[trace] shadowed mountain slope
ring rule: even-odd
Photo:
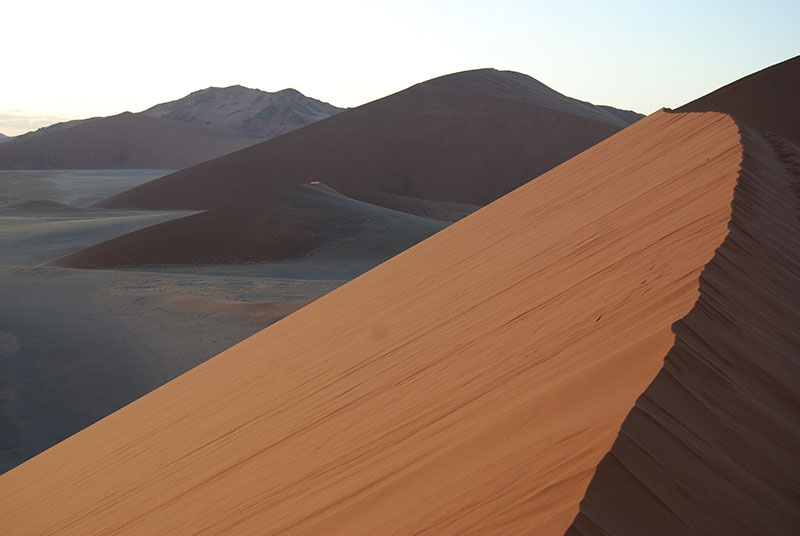
[[[738,127],[728,116],[713,113],[671,115],[660,111],[446,229],[53,448],[0,477],[0,523],[8,533],[205,534],[422,534],[518,533],[563,534],[571,524],[597,464],[609,450],[630,407],[656,375],[675,340],[670,327],[696,306],[700,274],[726,236],[742,153]]]
[[[757,129],[775,133],[796,144],[800,144],[800,107],[797,102],[800,95],[800,55],[738,80],[694,101],[687,104],[676,110],[680,112],[693,112],[716,111],[730,114],[738,121]]]
[[[112,208],[168,208],[209,209],[267,195],[276,185],[321,181],[338,190],[375,190],[423,199],[481,205],[488,203],[621,129],[625,125],[615,113],[563,96],[531,78],[517,73],[486,69],[449,75],[419,84],[398,93],[342,113],[248,149],[179,172],[105,200],[97,205]]]

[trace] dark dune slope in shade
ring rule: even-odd
[[[161,119],[129,113],[77,122],[67,128],[55,129],[45,134],[29,136],[3,144],[0,148],[0,169],[106,169],[127,168],[150,169],[177,169],[188,166],[247,147],[262,140],[246,138],[224,129]]]
[[[800,55],[738,80],[679,108],[677,112],[693,112],[716,111],[730,114],[737,120],[749,126],[778,134],[796,144],[800,144],[800,73]]]
[[[444,222],[392,210],[351,199],[321,185],[293,185],[276,189],[269,199],[212,210],[145,228],[90,247],[47,264],[75,268],[92,268],[155,265],[185,265],[282,261],[312,256],[316,258],[383,261],[444,228]]]
[[[595,536],[652,535],[761,535],[790,536],[800,534],[800,150],[780,137],[743,128],[743,167],[735,192],[729,234],[700,278],[700,296],[692,311],[675,326],[675,345],[666,357],[664,367],[634,406],[609,454],[601,461],[569,535]]]
[[[694,307],[699,275],[726,236],[741,155],[738,129],[728,116],[713,113],[672,115],[660,112],[645,119],[449,227],[0,477],[0,524],[6,536],[48,534],[212,535],[293,534],[323,535],[492,534],[563,535],[572,522],[596,466],[611,447],[626,415],[660,368],[675,339],[669,328]]]
[[[376,191],[360,190],[344,191],[347,196],[360,201],[427,218],[452,222],[457,221],[478,209],[478,206],[452,202],[427,200]]]
[[[338,190],[374,190],[424,199],[484,205],[622,129],[627,123],[616,113],[569,98],[522,74],[485,69],[449,75],[419,84],[398,93],[342,113],[252,147],[153,181],[98,203],[100,207],[165,209],[169,208],[208,209],[264,196],[277,185],[321,181]]]

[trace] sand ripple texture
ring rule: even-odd
[[[570,535],[754,535],[787,535],[800,533],[800,358],[800,150],[780,137],[743,128],[744,162],[735,194],[730,232],[700,278],[700,298],[690,313],[675,325],[676,339],[664,366],[625,421],[613,448],[600,464]]]
[[[739,129],[731,118],[720,113],[674,114],[659,112],[628,128],[0,477],[0,524],[5,534],[564,534],[572,524],[596,468],[617,440],[620,427],[646,452],[654,452],[663,436],[678,448],[695,448],[697,478],[713,487],[696,489],[692,509],[704,506],[714,518],[742,504],[747,516],[780,512],[796,487],[796,468],[783,449],[797,446],[797,435],[775,432],[797,402],[797,392],[776,387],[797,385],[797,356],[785,356],[786,307],[797,314],[797,295],[782,291],[784,278],[797,277],[797,268],[772,253],[797,244],[786,239],[783,206],[795,192],[760,183],[763,169],[779,166],[769,142],[745,135],[744,152]],[[755,426],[752,450],[719,452],[693,431],[714,415],[732,435]],[[752,374],[733,374],[721,351],[748,350],[774,349],[753,363]],[[726,491],[757,480],[761,494],[741,503]],[[637,479],[643,508],[655,508],[656,485]],[[680,504],[668,504],[663,519],[690,523]],[[754,343],[724,335],[737,327],[758,334]],[[715,384],[696,398],[682,392],[707,381]],[[733,220],[730,212],[742,164],[751,178],[739,182]],[[663,466],[633,458],[645,473]],[[730,479],[722,486],[711,467]],[[665,401],[661,393],[680,395],[675,402]]]

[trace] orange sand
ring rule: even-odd
[[[697,300],[699,274],[725,238],[742,151],[737,126],[728,116],[714,113],[673,115],[660,112],[638,123],[333,292],[35,458],[0,477],[0,522],[5,534],[419,534],[512,533],[563,534],[572,521],[597,464],[609,450],[628,411],[657,373],[674,341],[670,326],[689,312]]]

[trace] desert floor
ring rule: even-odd
[[[98,270],[78,270],[37,266],[46,261],[145,226],[182,216],[190,213],[88,209],[86,205],[163,175],[166,171],[137,170],[87,171],[0,171],[0,474],[195,366],[307,303],[366,271],[372,265],[300,262],[235,266]]]

